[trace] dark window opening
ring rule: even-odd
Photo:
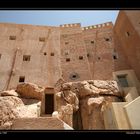
[[[20,76],[19,78],[19,82],[24,82],[25,80],[25,76]]]
[[[128,32],[126,32],[126,36],[129,37],[130,35],[130,33]]]
[[[23,61],[30,61],[30,55],[24,55],[23,57]]]
[[[113,55],[113,59],[117,59],[116,55]]]
[[[0,55],[0,60],[1,58],[1,53]]]
[[[66,58],[66,62],[69,62],[70,60],[70,58]]]
[[[10,35],[9,40],[16,40],[16,36],[11,36]]]
[[[54,110],[54,94],[45,94],[45,114],[52,114]]]
[[[65,42],[65,45],[69,44],[69,42]]]
[[[117,54],[114,54],[113,57],[114,61],[116,59],[118,59],[118,58]]]
[[[76,75],[71,76],[74,78],[76,78]]]
[[[71,76],[69,77],[71,80],[75,80],[79,78],[79,75],[77,73],[73,73],[69,75]]]
[[[39,40],[41,42],[45,42],[45,37],[40,37]]]
[[[66,52],[65,51],[65,55],[68,55],[70,53]]]
[[[98,61],[99,60],[102,58],[98,57]]]
[[[45,57],[47,54],[45,51],[44,53]]]
[[[110,39],[109,38],[105,38],[105,41],[110,41]]]
[[[126,74],[124,75],[118,75],[117,77],[119,81],[119,84],[123,87],[128,87],[129,86],[128,83],[127,79],[127,75]]]
[[[94,44],[94,41],[91,41],[91,44]]]
[[[79,56],[79,59],[82,60],[83,60],[83,56]]]
[[[88,53],[87,56],[88,57],[91,55]]]
[[[51,56],[54,56],[54,53],[51,53]]]

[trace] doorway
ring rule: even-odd
[[[54,94],[45,94],[45,114],[52,114],[54,110]]]

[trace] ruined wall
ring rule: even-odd
[[[126,60],[122,59],[118,62],[121,64],[121,67],[122,68],[116,67],[116,70],[123,69],[130,69],[130,68],[134,70],[139,80],[140,80],[140,72],[139,74],[140,69],[139,64],[140,66],[140,50],[139,46],[140,42],[140,31],[139,27],[140,11],[120,11],[120,12],[116,21],[114,28],[114,32],[116,36],[117,42],[119,42],[120,45],[118,47],[119,54],[124,55],[122,56],[126,58],[124,59]],[[122,65],[123,65],[125,66],[122,67]],[[121,53],[122,52],[124,53]]]
[[[81,30],[80,24],[72,24],[68,25],[64,25],[60,27],[61,29],[61,62],[63,77],[65,81],[75,81],[91,79],[91,77],[87,55],[85,46],[82,33],[82,28]]]
[[[59,28],[55,27],[42,26],[38,26],[13,24],[0,24],[0,33],[1,31],[0,38],[0,66],[1,68],[0,73],[1,77],[0,82],[0,90],[3,90],[7,88],[15,88],[16,86],[19,82],[19,77],[21,76],[25,76],[25,82],[31,82],[40,85],[44,86],[48,85],[52,86],[61,76],[60,59],[60,33]],[[24,59],[29,59],[29,61],[23,61],[23,55],[28,55],[25,57],[29,57],[31,58],[26,58]]]
[[[114,46],[113,29],[113,24],[110,22],[102,24],[86,27],[83,28],[83,32],[84,40],[86,46],[87,52],[87,56],[90,66],[90,70],[92,75],[92,79],[99,79],[101,80],[112,79],[112,73],[114,70],[114,65],[113,52]]]

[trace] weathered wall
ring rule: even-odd
[[[126,66],[124,67],[119,68],[119,66],[115,68],[117,69],[115,70],[125,69],[123,68],[127,69],[131,68],[132,69],[135,71],[136,75],[140,81],[140,72],[139,74],[140,69],[139,64],[140,66],[140,46],[139,48],[140,40],[140,31],[139,27],[140,11],[125,11],[121,10],[119,14],[114,27],[114,32],[117,38],[116,38],[120,45],[119,44],[118,48],[119,54],[121,54],[122,55],[121,51],[122,53],[123,51],[123,56],[126,59],[122,58],[119,63],[122,65]],[[120,50],[119,47],[119,45],[120,46]]]
[[[97,25],[85,27],[82,28],[79,23],[73,24],[65,24],[58,27],[28,25],[10,24],[0,23],[0,67],[1,67],[0,72],[0,90],[14,88],[19,82],[19,76],[25,76],[25,82],[31,82],[43,86],[53,86],[61,77],[66,81],[71,82],[94,79],[95,80],[113,80],[112,72],[116,71],[134,69],[135,73],[140,81],[140,76],[139,72],[140,70],[139,64],[140,66],[140,51],[139,46],[140,42],[139,31],[140,33],[138,20],[139,16],[139,11],[121,11],[118,16],[115,26],[110,22],[105,23]],[[23,55],[30,55],[30,61],[23,61]],[[16,40],[9,40],[9,36],[16,36]],[[44,38],[44,41],[39,41],[39,37]]]
[[[83,32],[84,40],[87,51],[87,55],[88,61],[90,65],[90,70],[92,75],[92,79],[99,80],[111,80],[112,78],[112,73],[114,70],[114,65],[113,52],[114,46],[113,29],[113,24],[110,22],[102,24],[86,27],[83,28]]]
[[[61,77],[60,58],[60,33],[59,28],[55,27],[41,26],[23,25],[15,24],[0,24],[0,33],[1,31],[0,38],[0,51],[1,55],[0,64],[1,69],[0,72],[1,77],[0,84],[0,90],[2,90],[8,88],[15,88],[15,87],[19,82],[19,76],[25,76],[25,80],[26,82],[30,82],[43,86],[47,86],[45,85],[51,86]],[[30,55],[30,61],[23,61],[23,55]],[[9,36],[12,36],[16,36],[16,40],[9,40]],[[45,38],[45,42],[39,40],[40,36],[41,37]],[[54,56],[51,56],[51,53],[54,53]]]
[[[91,77],[87,55],[85,46],[82,33],[82,29],[81,29],[79,24],[72,24],[73,26],[72,28],[71,25],[65,26],[60,27],[61,31],[61,58],[62,56],[61,63],[63,75],[64,80],[69,81],[73,81],[86,80],[91,79]],[[80,56],[84,58],[83,59],[79,59]],[[69,60],[69,61],[67,60],[68,58]],[[76,25],[78,26],[75,26]]]

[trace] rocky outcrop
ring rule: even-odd
[[[12,123],[14,119],[19,118],[23,118],[38,117],[39,115],[38,108],[40,104],[40,101],[35,99],[20,98],[22,97],[14,90],[10,90],[8,91],[2,91],[0,94],[0,129],[11,129]]]
[[[20,95],[16,92],[14,91],[16,90],[6,90],[8,91],[4,91],[0,92],[0,96],[13,96],[18,97]]]
[[[88,125],[88,129],[102,129],[106,128],[104,126],[104,122],[102,114],[103,106],[104,104],[105,106],[105,98],[103,97],[98,97],[94,98],[89,98],[87,102],[88,108],[88,112],[89,118],[88,116],[89,121],[88,119],[89,124]]]
[[[16,91],[21,97],[28,98],[32,98],[40,100],[42,99],[43,91],[44,93],[44,88],[41,87],[35,84],[29,83],[21,83],[23,84],[19,84],[17,87]]]
[[[53,112],[52,116],[62,120],[70,126],[75,128],[73,129],[104,129],[104,123],[103,116],[102,114],[107,105],[111,103],[112,102],[118,102],[122,100],[122,94],[119,90],[118,85],[117,87],[117,82],[113,81],[90,80],[86,81],[73,82],[65,83],[61,80],[55,85],[57,86],[56,91],[61,91],[56,93],[55,94],[55,112]],[[28,83],[24,83],[18,85],[16,90],[14,90],[4,91],[0,92],[0,129],[11,129],[12,124],[15,119],[20,118],[34,118],[39,117],[40,111],[41,102],[40,101],[42,98],[43,93],[45,88],[40,87],[34,84]]]
[[[65,111],[63,111],[62,107],[62,105],[64,109],[64,106],[70,105],[72,106],[73,114],[78,114],[78,116],[74,115],[73,118],[73,122],[77,124],[78,124],[82,123],[82,127],[81,125],[80,128],[87,129],[104,129],[104,122],[102,112],[105,106],[113,101],[117,102],[121,101],[122,97],[122,93],[120,92],[116,81],[111,81],[93,80],[89,80],[87,81],[71,82],[62,84],[61,92],[57,93],[56,96],[56,107],[58,111],[58,114],[61,114],[63,112],[63,116],[65,116],[66,115]],[[67,122],[66,121],[66,119],[64,119],[64,117],[62,117],[63,121]],[[70,119],[69,117],[69,122],[67,121],[70,125]],[[75,129],[79,127],[75,125]]]

